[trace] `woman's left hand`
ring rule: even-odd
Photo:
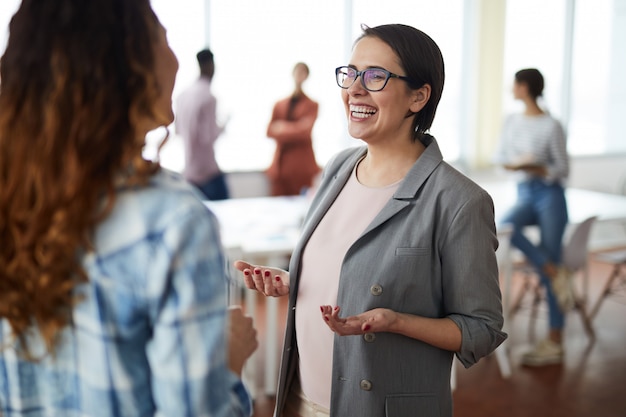
[[[349,335],[356,335],[375,332],[388,332],[397,319],[397,313],[390,309],[378,308],[370,310],[355,316],[351,316],[343,318],[339,317],[340,310],[340,306],[333,307],[329,305],[320,306],[322,318],[332,331],[342,336]]]

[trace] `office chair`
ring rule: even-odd
[[[626,250],[621,250],[619,251],[615,251],[597,254],[593,257],[597,261],[613,265],[613,269],[599,297],[590,313],[590,317],[594,318],[605,298],[617,295],[626,295]]]
[[[589,281],[588,264],[588,245],[592,227],[597,217],[592,216],[577,224],[563,247],[562,260],[562,266],[568,269],[573,276],[571,282],[574,301],[573,309],[579,312],[587,335],[592,339],[596,336],[591,323],[591,316],[587,312],[586,306],[587,302]],[[545,296],[542,287],[539,283],[535,269],[525,260],[522,264],[514,266],[514,270],[521,273],[524,280],[521,288],[510,309],[509,316],[513,317],[520,309],[527,293],[532,293],[531,306],[531,325],[529,329],[530,336],[534,336],[534,324],[539,304],[543,301]],[[574,278],[582,274],[582,280],[583,292],[579,291],[574,283]]]

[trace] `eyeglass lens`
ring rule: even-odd
[[[379,91],[384,87],[390,75],[385,71],[381,69],[368,69],[360,72],[363,87],[370,91]],[[340,87],[345,88],[349,88],[355,81],[359,73],[355,69],[348,67],[342,67],[337,70],[337,82]]]

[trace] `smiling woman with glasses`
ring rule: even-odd
[[[292,254],[289,271],[237,261],[247,286],[269,296],[289,296],[289,309],[276,406],[275,416],[397,417],[401,416],[452,417],[451,366],[455,354],[467,368],[492,351],[505,339],[495,250],[497,246],[492,198],[483,190],[444,161],[436,140],[429,132],[444,86],[444,62],[439,48],[428,35],[410,26],[394,24],[363,29],[363,34],[356,40],[349,64],[335,70],[346,114],[349,134],[365,144],[339,152],[325,167],[307,216],[301,237]]]
[[[338,86],[344,89],[348,89],[356,80],[361,75],[361,85],[367,90],[371,92],[381,91],[387,84],[388,80],[391,78],[397,78],[415,86],[415,81],[408,77],[395,74],[381,68],[372,68],[361,71],[357,71],[356,69],[346,66],[336,68],[335,72]]]

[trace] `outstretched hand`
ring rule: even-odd
[[[233,264],[235,268],[243,273],[244,282],[247,288],[254,289],[267,296],[279,297],[289,294],[289,273],[283,269],[265,266],[254,265],[241,260],[237,260]]]
[[[355,335],[378,332],[388,332],[397,319],[397,313],[389,309],[379,308],[370,310],[355,316],[350,316],[343,318],[339,317],[340,310],[340,306],[333,307],[329,305],[320,306],[322,317],[331,330],[341,336],[348,335]]]

